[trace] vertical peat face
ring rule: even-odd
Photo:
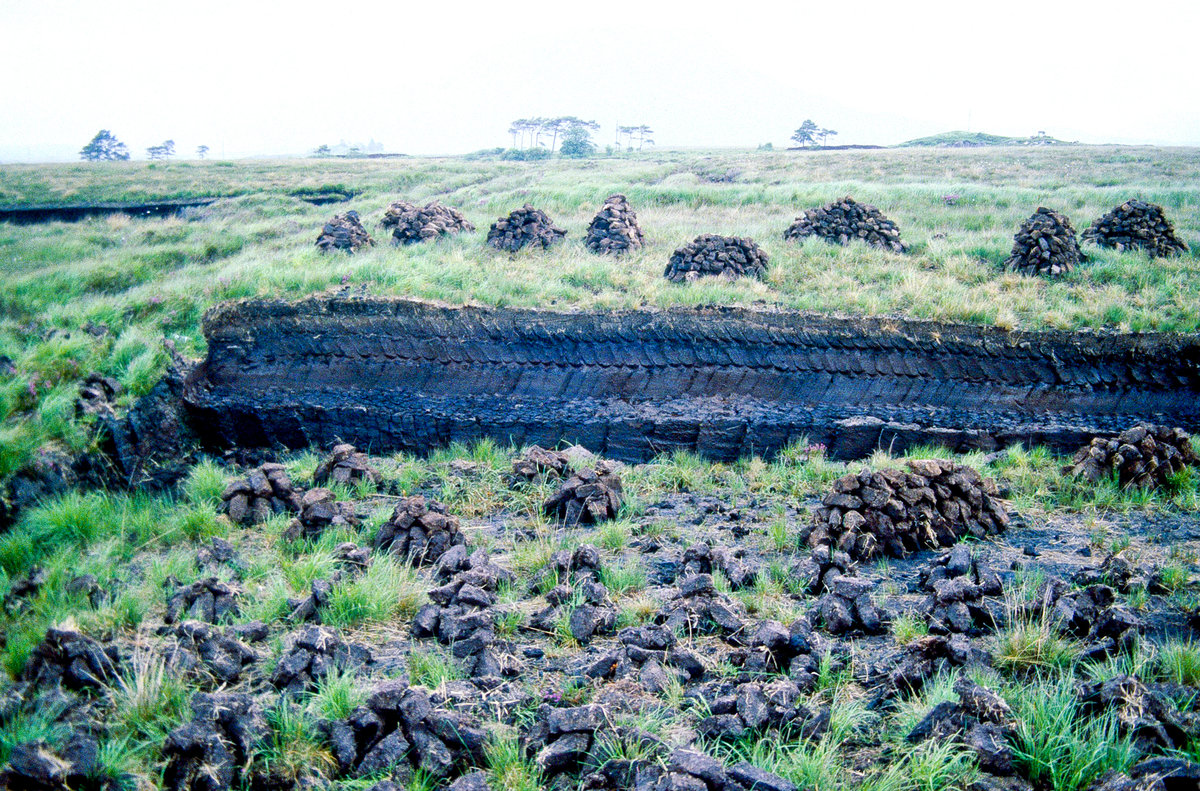
[[[1195,337],[1052,332],[1018,333],[988,328],[886,319],[831,318],[791,312],[715,308],[572,313],[448,306],[412,300],[336,296],[298,301],[245,301],[216,307],[204,317],[209,357],[191,377],[184,397],[206,445],[308,445],[348,441],[377,452],[398,449],[417,450],[486,436],[514,444],[576,442],[611,458],[636,462],[680,447],[720,460],[753,453],[769,455],[798,438],[826,444],[834,457],[853,459],[881,447],[897,450],[934,441],[958,449],[1032,441],[1071,451],[1095,434],[1115,433],[1141,420],[1200,429],[1200,348]]]

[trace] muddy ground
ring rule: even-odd
[[[113,787],[231,788],[326,787],[490,788],[788,789],[797,788],[1184,788],[1192,785],[1117,785],[1129,774],[1195,772],[1197,674],[1173,672],[1162,657],[1193,639],[1200,515],[1166,508],[1051,510],[1002,502],[1011,522],[1004,533],[946,548],[851,563],[848,558],[819,584],[804,576],[814,551],[802,540],[833,474],[808,497],[750,490],[747,472],[693,482],[660,464],[615,467],[627,483],[617,520],[571,524],[541,514],[540,505],[566,478],[543,470],[528,480],[506,469],[507,457],[482,461],[463,458],[396,465],[388,458],[369,459],[383,472],[377,492],[369,482],[334,490],[344,524],[322,528],[354,543],[288,538],[285,515],[243,527],[219,516],[225,538],[197,540],[187,578],[168,580],[136,629],[53,629],[3,695],[0,718],[9,728],[10,788]],[[330,623],[330,595],[396,550],[378,543],[397,506],[421,495],[431,505],[450,493],[453,544],[411,571],[411,601],[386,618]],[[1077,696],[1071,725],[1088,733],[1087,682],[1137,677],[1097,709],[1116,712],[1129,699],[1139,715],[1114,721],[1112,739],[1129,748],[1071,784],[1048,776],[1033,747],[1027,691],[1057,685]],[[148,684],[147,667],[179,681],[188,706],[121,764],[110,721],[136,684]],[[990,570],[1001,587],[970,599],[970,626],[960,634],[933,601],[932,570],[964,559],[979,589]],[[338,560],[276,611],[251,605],[269,595],[254,560],[277,557],[288,564],[331,551]],[[11,584],[6,605],[11,616],[50,590],[32,574]],[[53,739],[21,741],[16,727],[36,710],[57,712]],[[995,691],[1006,709],[992,720],[967,705],[979,689]],[[130,581],[164,558],[136,551],[126,561]],[[298,494],[314,488],[306,459],[289,465]],[[253,467],[218,466],[226,482],[238,481]],[[83,609],[99,607],[114,591],[94,590]],[[833,622],[842,585],[850,619]],[[1055,646],[1030,645],[1031,630]],[[1072,613],[1056,621],[1070,596]]]

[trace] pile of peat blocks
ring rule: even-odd
[[[1193,449],[1190,435],[1182,429],[1151,425],[1137,425],[1126,430],[1114,438],[1097,437],[1076,452],[1071,463],[1062,469],[1065,474],[1081,477],[1094,484],[1116,473],[1120,485],[1125,488],[1153,489],[1167,486],[1172,478],[1186,467],[1200,466],[1200,458]]]
[[[326,223],[316,242],[316,246],[323,252],[327,252],[331,250],[341,250],[352,253],[365,246],[374,246],[374,241],[363,226],[357,211],[350,210],[343,214],[336,215]]]
[[[591,252],[601,254],[621,255],[629,251],[641,248],[644,244],[644,238],[634,211],[630,206],[626,197],[621,194],[615,194],[608,197],[600,210],[595,216],[588,228],[585,239],[585,245]]]
[[[761,279],[766,272],[769,261],[767,254],[750,238],[730,237],[704,233],[688,244],[674,251],[664,272],[664,277],[672,282],[692,282],[703,276],[723,276],[730,279],[749,276]]]
[[[386,210],[381,224],[386,229],[391,229],[395,244],[405,245],[423,242],[448,234],[473,231],[474,227],[459,210],[444,205],[437,201],[433,201],[421,207],[403,200],[391,203]]]
[[[487,237],[487,243],[500,250],[514,253],[531,244],[540,244],[544,250],[563,240],[567,231],[557,227],[545,212],[526,204],[521,208],[515,210],[506,217],[500,218],[490,227]]]
[[[1132,198],[1096,220],[1082,235],[1083,241],[1119,251],[1138,249],[1143,250],[1153,257],[1167,257],[1188,252],[1188,245],[1177,237],[1172,223],[1168,220],[1161,206]]]
[[[805,210],[784,233],[784,240],[801,240],[806,237],[815,236],[844,246],[857,237],[871,246],[902,253],[908,251],[908,245],[901,241],[898,226],[870,204],[861,204],[849,196],[821,207]]]
[[[948,460],[925,459],[907,461],[908,471],[896,469],[868,470],[840,477],[814,514],[812,525],[806,528],[806,539],[810,547],[830,546],[832,550],[844,552],[856,560],[870,560],[882,555],[902,557],[921,549],[950,547],[967,534],[979,538],[1004,531],[1009,521],[994,482],[983,478],[972,468]]]
[[[1030,276],[1041,275],[1059,276],[1072,270],[1084,260],[1074,229],[1067,217],[1046,207],[1041,207],[1020,226],[1014,238],[1014,243],[1010,256],[1004,261],[1004,266]]]

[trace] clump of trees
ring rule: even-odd
[[[653,134],[653,130],[648,125],[642,125],[638,126],[617,126],[617,144],[620,145],[620,139],[623,135],[626,139],[625,147],[628,152],[634,150],[633,144],[636,139],[637,144],[636,151],[641,151],[644,144],[654,145],[655,141],[649,136]]]
[[[165,160],[175,155],[175,142],[169,139],[156,146],[151,146],[146,149],[149,159],[154,160]]]
[[[793,134],[790,139],[800,146],[818,146],[817,139],[820,138],[820,145],[824,146],[828,137],[837,135],[838,131],[831,129],[821,128],[810,119],[806,119],[801,125]]]
[[[101,129],[80,151],[81,160],[90,161],[123,161],[131,159],[127,146],[116,138],[108,129]]]
[[[591,133],[599,129],[598,123],[573,116],[563,116],[551,118],[540,117],[519,119],[512,122],[508,130],[513,140],[513,151],[527,151],[520,156],[505,156],[510,159],[542,159],[541,155],[528,155],[533,151],[545,151],[547,157],[557,149],[564,156],[578,157],[589,156],[597,150],[591,139]]]

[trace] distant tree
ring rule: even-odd
[[[824,146],[828,137],[835,136],[839,133],[835,130],[825,128],[821,128],[816,133],[821,139],[821,145]]]
[[[618,136],[617,141],[620,146],[620,136],[626,136],[625,150],[632,151],[632,138],[638,127],[630,126],[617,126],[617,133]]]
[[[312,155],[316,157],[328,157],[332,155],[332,150],[328,144],[322,144],[312,151]]]
[[[563,133],[561,149],[561,156],[575,158],[583,158],[594,155],[597,149],[591,138],[591,131],[599,128],[598,124],[590,122],[582,122],[571,126]]]
[[[513,121],[510,125],[508,132],[513,135],[514,148],[531,148],[540,145],[540,136],[545,133],[544,126],[547,119],[539,118],[524,118]],[[528,144],[526,141],[528,136]]]
[[[819,129],[815,123],[810,119],[806,119],[798,129],[793,134],[790,139],[800,145],[811,145],[815,144],[815,136]]]
[[[169,158],[175,154],[175,145],[173,140],[167,140],[156,146],[151,146],[146,149],[148,157],[152,160],[160,160]]]
[[[648,125],[641,125],[633,129],[633,135],[637,137],[638,145],[637,151],[641,151],[644,143],[648,143],[654,146],[654,140],[648,136],[653,134],[653,130]]]
[[[197,146],[196,151],[197,157],[202,160],[205,159],[207,154],[210,150],[208,146],[202,144]]]
[[[124,161],[130,158],[126,145],[118,140],[109,130],[101,129],[90,142],[81,149],[80,154],[82,160],[89,161]]]

